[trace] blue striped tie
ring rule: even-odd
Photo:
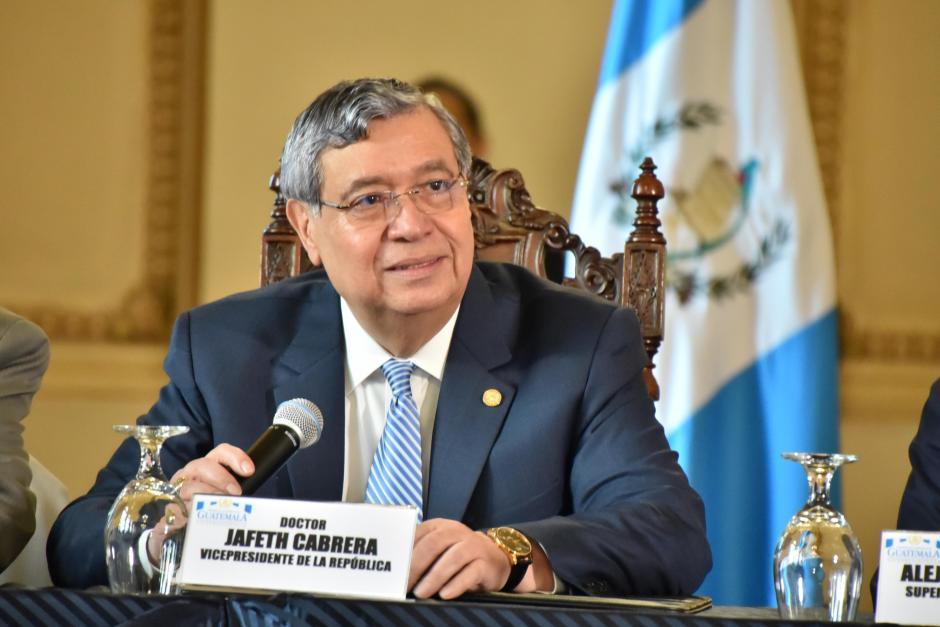
[[[393,396],[388,408],[384,430],[375,453],[366,488],[365,503],[400,505],[414,505],[418,511],[418,521],[422,521],[422,469],[420,424],[418,410],[412,394],[410,378],[415,366],[413,362],[390,359],[382,365],[383,372],[390,385]]]

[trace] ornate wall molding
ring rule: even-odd
[[[148,342],[165,340],[176,313],[195,302],[197,228],[201,196],[199,188],[203,129],[203,90],[206,13],[205,0],[148,0],[147,69],[148,73],[147,158],[142,275],[121,297],[117,307],[92,311],[77,311],[66,306],[43,304],[30,306],[10,305],[19,313],[35,321],[54,339],[115,342]]]
[[[845,60],[849,4],[843,0],[792,0],[794,19],[799,45],[803,77],[825,195],[833,229],[834,244],[838,249],[840,201],[840,177],[842,120],[844,105]]]
[[[843,311],[840,316],[840,333],[841,355],[843,359],[863,360],[898,363],[929,363],[940,364],[940,331],[861,327],[850,313]]]

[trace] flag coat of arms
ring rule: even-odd
[[[807,110],[790,7],[785,2],[736,0],[622,0],[615,3],[597,91],[586,136],[572,211],[572,229],[607,255],[621,251],[632,221],[631,183],[644,156],[653,157],[667,195],[660,205],[668,252],[665,337],[655,372],[662,388],[656,412],[691,482],[704,498],[714,567],[700,591],[721,604],[774,605],[772,564],[775,541],[808,495],[803,469],[779,457],[784,451],[831,452],[838,450],[837,353],[834,276],[830,230]]]

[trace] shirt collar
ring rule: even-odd
[[[340,297],[341,311],[346,350],[346,362],[349,387],[348,392],[354,389],[393,356],[375,341],[361,326],[344,299]],[[412,355],[408,359],[424,372],[440,381],[442,377],[460,305],[452,316],[438,332]]]

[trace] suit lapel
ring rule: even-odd
[[[324,426],[320,440],[315,444],[296,453],[287,464],[294,497],[302,500],[341,501],[344,473],[345,433],[344,376],[344,346],[338,295],[330,285],[313,295],[314,302],[310,304],[300,324],[298,333],[277,364],[273,394],[276,405],[294,398],[307,398],[322,410]]]
[[[491,371],[510,360],[511,355],[506,338],[510,337],[517,318],[517,303],[495,297],[482,274],[475,266],[456,323],[442,382],[433,435],[427,518],[441,517],[459,520],[464,516],[475,486],[512,403],[516,389],[513,383]],[[489,405],[484,402],[484,394],[491,390],[498,392],[499,402],[494,405],[495,393],[488,392]]]
[[[456,324],[445,368],[435,421],[426,517],[463,518],[479,477],[510,408],[516,391],[515,381],[499,374],[498,367],[509,362],[512,356],[506,338],[514,337],[518,316],[518,303],[507,296],[494,296],[489,284],[478,268],[474,267]],[[287,464],[294,499],[336,501],[342,500],[345,445],[345,352],[338,296],[332,286],[326,285],[314,293],[301,321],[297,335],[275,365],[273,396],[276,405],[293,398],[306,398],[319,405],[324,417],[324,430],[319,442],[295,454]],[[490,390],[498,391],[500,398],[495,407],[484,404],[483,395]]]

